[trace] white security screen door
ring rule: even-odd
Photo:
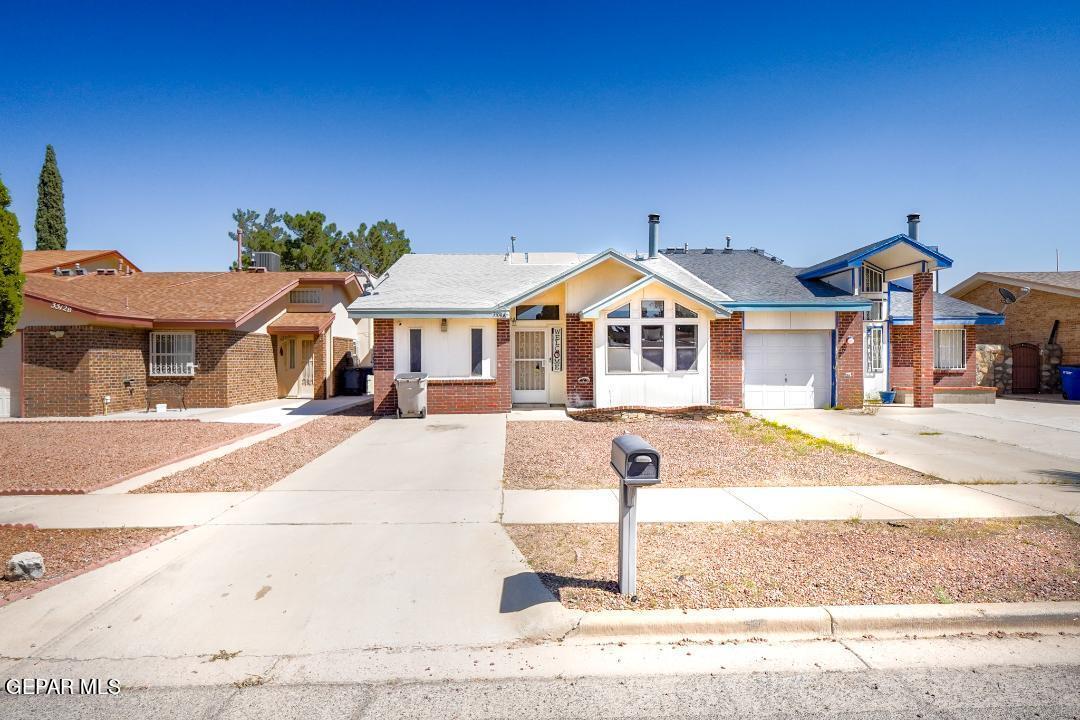
[[[549,332],[545,330],[517,330],[514,334],[513,386],[512,401],[516,403],[548,403],[547,381],[548,369],[547,337]]]
[[[314,343],[310,340],[303,340],[301,344],[301,356],[304,361],[304,366],[299,379],[299,396],[303,398],[314,398],[315,376],[313,362],[314,361],[313,352]]]

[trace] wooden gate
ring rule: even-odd
[[[1029,393],[1038,393],[1040,384],[1040,354],[1037,346],[1027,343],[1023,343],[1011,346],[1012,356],[1012,393],[1016,394]]]

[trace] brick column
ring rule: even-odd
[[[710,324],[710,400],[713,405],[736,408],[743,406],[743,313],[735,312],[730,318],[713,320]]]
[[[496,320],[496,375],[498,411],[509,412],[512,406],[511,382],[512,372],[510,320],[507,318]]]
[[[593,342],[594,326],[592,322],[582,320],[579,314],[567,314],[565,328],[565,354],[567,406],[577,408],[594,406],[594,382],[593,365],[594,361]]]
[[[913,289],[912,301],[913,311],[913,394],[915,407],[933,407],[934,369],[934,349],[933,326],[934,303],[933,298],[933,275],[929,272],[914,273],[912,285]]]
[[[373,408],[375,416],[395,414],[397,407],[396,392],[394,386],[394,321],[390,319],[375,319],[373,323],[373,338],[372,361],[374,380],[374,389]]]
[[[836,374],[835,401],[837,406],[848,407],[861,407],[864,395],[863,374],[863,321],[861,312],[837,312],[835,316],[836,336]]]

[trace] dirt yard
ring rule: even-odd
[[[6,565],[7,559],[18,553],[26,551],[36,552],[44,556],[45,574],[40,580],[20,581],[7,581],[0,579],[0,602],[6,601],[14,595],[32,589],[49,581],[85,570],[95,563],[116,559],[142,546],[151,544],[174,531],[169,529],[156,528],[96,529],[33,529],[0,527],[0,562]],[[0,566],[0,577],[4,572],[4,568]]]
[[[661,455],[661,473],[664,487],[875,485],[880,484],[921,484],[939,482],[934,478],[858,452],[850,448],[740,414],[731,414],[716,420],[692,420],[657,418],[633,422],[528,421],[508,423],[504,469],[504,487],[516,489],[567,489],[615,487],[617,480],[609,467],[611,438],[623,433],[638,434],[655,446]]]
[[[12,493],[22,490],[83,492],[114,483],[131,476],[271,427],[270,425],[201,422],[192,420],[132,421],[104,421],[0,422],[0,466],[5,470],[0,475],[0,492]]]
[[[617,593],[617,527],[613,525],[553,525],[507,526],[509,534],[543,582],[567,607],[581,610],[703,608],[912,603],[989,602],[1080,600],[1080,527],[1060,517],[1002,521],[978,520],[879,522],[831,522],[691,524],[643,524],[639,526],[638,603],[627,602]]]
[[[132,492],[141,493],[180,492],[237,491],[261,490],[277,482],[368,426],[372,421],[370,404],[360,407],[355,406],[338,414],[322,417],[263,441],[164,478]]]

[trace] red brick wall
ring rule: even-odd
[[[594,406],[594,361],[593,338],[594,326],[591,321],[582,321],[579,314],[567,314],[565,324],[566,366],[566,388],[567,406],[575,408]],[[587,382],[579,382],[583,377]]]
[[[1063,351],[1062,364],[1072,365],[1080,364],[1080,298],[1032,289],[1028,295],[1009,307],[1006,313],[1004,326],[980,326],[980,342],[1012,346],[1019,343],[1031,343],[1040,346],[1048,341],[1055,320],[1059,321],[1057,340]],[[1000,310],[1003,304],[997,289],[1004,286],[1018,296],[1022,295],[1018,286],[993,283],[983,283],[958,298],[994,311]]]
[[[374,319],[373,324],[373,336],[372,363],[374,378],[374,391],[373,406],[375,415],[391,415],[396,413],[397,404],[396,393],[394,386],[394,321],[390,319]]]
[[[331,395],[338,395],[343,391],[344,385],[344,370],[347,366],[345,359],[347,355],[351,352],[355,354],[355,344],[353,340],[347,338],[333,337],[332,345]],[[354,361],[359,361],[354,356]]]
[[[889,335],[890,372],[889,378],[891,386],[908,388],[913,387],[914,349],[914,326],[890,326]],[[975,377],[976,363],[976,346],[981,340],[983,328],[978,326],[965,326],[966,334],[965,340],[966,368],[962,370],[933,370],[933,383],[935,387],[972,387],[976,385]],[[930,364],[933,365],[933,346],[931,342],[930,356]]]
[[[227,351],[227,402],[231,405],[269,400],[278,398],[277,373],[275,355],[276,347],[271,336],[263,334],[253,334],[233,333],[234,341]],[[199,336],[195,340],[198,345]]]
[[[232,332],[225,330],[204,330],[195,332],[195,361],[198,366],[193,376],[189,377],[156,376],[148,377],[147,382],[150,386],[167,383],[182,386],[184,390],[184,402],[189,407],[228,407],[228,376],[226,355],[232,342]]]
[[[913,325],[912,348],[913,361],[912,366],[914,407],[932,407],[934,378],[933,359],[933,315],[934,309],[933,274],[928,272],[914,273],[912,284]]]
[[[864,393],[863,380],[863,324],[861,312],[837,312],[835,316],[836,336],[836,384],[835,389],[836,405],[846,407],[862,407]],[[850,337],[854,342],[848,343]]]
[[[730,318],[713,320],[710,324],[710,392],[711,404],[727,407],[741,407],[743,402],[743,313],[735,312]]]
[[[58,416],[87,416],[104,413],[103,396],[112,396],[110,411],[115,412],[145,406],[145,389],[147,338],[147,330],[84,326],[30,326],[22,330],[23,356],[23,414],[27,417]],[[129,377],[136,381],[132,396],[123,386],[123,380]],[[63,333],[63,337],[52,337],[51,332]]]

